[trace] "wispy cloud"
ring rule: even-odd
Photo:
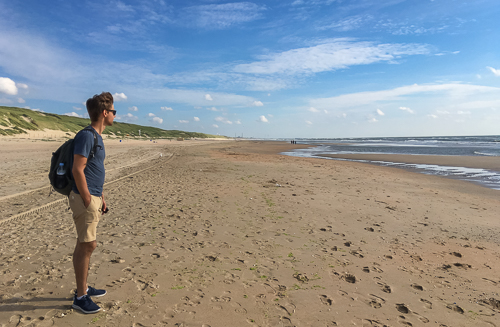
[[[137,121],[139,118],[131,113],[128,113],[124,115],[118,115],[116,116],[116,120],[121,121],[127,122],[128,123]]]
[[[357,29],[364,25],[368,22],[374,20],[373,16],[369,15],[355,15],[357,16],[352,16],[344,18],[329,24],[318,27],[318,30],[327,30],[329,29],[337,31],[349,31]]]
[[[130,111],[134,111],[134,112],[138,111],[138,107],[136,106],[131,106],[133,107],[129,107],[128,110]]]
[[[198,122],[200,121],[200,118],[198,117],[193,117],[193,121]]]
[[[496,69],[492,67],[486,67],[496,76],[500,76],[500,69]]]
[[[407,107],[399,107],[399,109],[407,112],[411,114],[414,114],[414,111],[411,109]]]
[[[440,93],[455,98],[462,99],[466,96],[484,94],[490,94],[498,96],[500,93],[500,88],[486,86],[463,84],[439,84],[419,85],[415,84],[413,85],[400,87],[392,89],[372,92],[363,92],[347,94],[334,97],[313,99],[309,102],[313,107],[320,108],[351,108],[364,105],[375,104],[380,102],[402,100],[406,96],[418,94],[431,94]]]
[[[237,2],[235,3],[215,4],[186,7],[180,14],[180,22],[187,27],[211,29],[226,29],[241,24],[253,21],[262,17],[262,13],[266,8],[250,2]]]
[[[309,74],[335,70],[345,68],[356,65],[364,65],[379,62],[391,62],[395,61],[403,56],[412,55],[420,55],[430,53],[429,46],[420,44],[376,44],[373,42],[362,42],[349,39],[334,39],[312,47],[294,49],[283,52],[260,56],[260,61],[247,64],[241,64],[234,67],[235,72],[254,74]]]
[[[186,124],[190,122],[187,120],[179,120],[179,124],[180,123]]]
[[[216,121],[221,122],[225,124],[232,124],[233,122],[224,117],[218,116],[220,117],[216,117],[215,120]]]
[[[161,107],[161,110],[168,111],[173,111],[173,108],[164,106],[165,107]]]

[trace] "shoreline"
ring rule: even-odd
[[[391,154],[318,154],[314,156],[320,157],[337,158],[341,159],[356,160],[381,161],[397,163],[415,164],[422,165],[420,164],[432,165],[462,167],[494,170],[500,172],[500,157],[478,156],[448,156],[444,155],[440,156],[432,155],[413,155]]]

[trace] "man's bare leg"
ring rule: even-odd
[[[77,288],[77,292],[78,296],[82,296],[87,294],[87,281],[88,273],[90,258],[97,245],[97,241],[87,242],[79,242],[77,238],[75,249],[73,255],[73,264],[75,273]]]

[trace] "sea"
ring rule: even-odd
[[[435,175],[468,181],[496,190],[500,190],[500,171],[478,168],[471,168],[455,166],[444,166],[429,164],[413,164],[401,162],[344,159],[324,157],[325,153],[338,155],[347,154],[390,154],[448,156],[463,156],[496,157],[500,160],[500,134],[490,136],[472,136],[406,137],[362,138],[301,139],[295,139],[297,144],[306,144],[312,147],[304,149],[296,149],[282,154],[291,156],[323,158],[329,160],[343,160],[368,163],[385,166],[395,167],[430,175]]]

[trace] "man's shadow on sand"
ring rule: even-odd
[[[67,298],[39,297],[35,297],[30,299],[24,299],[18,298],[0,301],[0,312],[17,311],[31,311],[39,309],[55,309],[66,310],[71,307],[70,301],[73,299],[69,297]],[[63,302],[65,303],[50,305],[38,305],[35,303],[42,303],[45,302]]]

